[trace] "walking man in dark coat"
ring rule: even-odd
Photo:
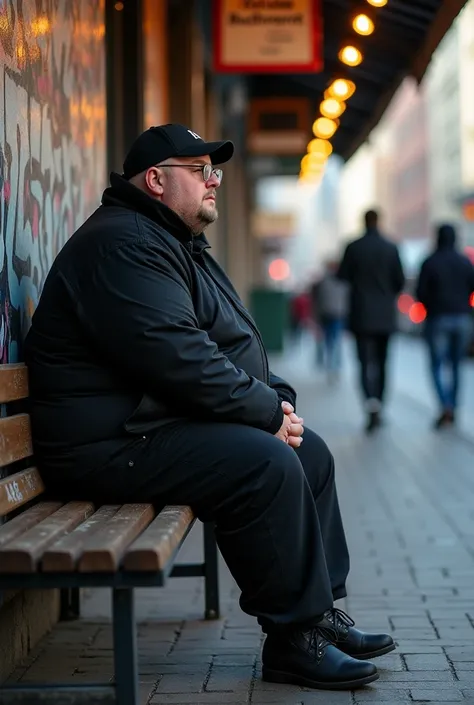
[[[350,284],[350,302],[349,327],[355,337],[360,368],[360,379],[367,417],[367,431],[371,432],[380,425],[386,385],[386,365],[390,339],[396,328],[396,305],[397,297],[404,285],[404,275],[397,247],[383,236],[378,227],[379,218],[377,211],[371,210],[365,214],[366,231],[363,236],[349,244],[345,251],[338,276]]]

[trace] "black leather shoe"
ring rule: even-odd
[[[434,428],[438,430],[448,426],[452,426],[455,422],[454,412],[450,410],[445,410],[436,420],[434,424]]]
[[[368,434],[372,433],[380,427],[382,426],[382,420],[380,414],[380,412],[376,411],[371,411],[368,415],[366,427],[366,431]]]
[[[335,636],[334,629],[328,631],[324,628],[319,628],[319,624],[310,630],[268,634],[262,651],[262,678],[266,681],[291,684],[318,689],[339,690],[359,688],[378,679],[379,675],[375,666],[368,662],[357,660],[343,653],[328,640]]]
[[[354,628],[354,622],[344,611],[334,608],[326,612],[324,616],[336,630],[337,636],[335,643],[338,649],[351,656],[357,659],[371,659],[389,653],[395,649],[396,645],[391,636],[387,634],[375,634],[365,633]]]

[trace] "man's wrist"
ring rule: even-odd
[[[285,415],[282,408],[280,399],[278,401],[277,407],[273,417],[269,425],[263,429],[274,435],[280,430],[283,423]]]

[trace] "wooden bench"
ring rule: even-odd
[[[174,565],[178,552],[195,521],[191,508],[184,506],[167,506],[159,512],[152,504],[96,505],[86,499],[64,503],[46,497],[39,472],[32,464],[32,445],[29,417],[20,407],[28,395],[27,368],[21,364],[0,365],[0,402],[6,412],[0,420],[0,492],[0,522],[7,517],[0,527],[0,590],[43,588],[60,588],[64,613],[69,610],[78,613],[80,587],[107,587],[112,589],[115,683],[103,685],[17,684],[0,686],[0,702],[4,705],[8,703],[115,703],[119,705],[138,705],[138,685],[136,628],[133,593],[135,587],[163,587],[168,577],[205,576],[205,618],[219,618],[218,573],[218,554],[212,525],[204,524],[204,563]]]

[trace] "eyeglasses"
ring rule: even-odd
[[[203,180],[205,182],[209,181],[212,175],[214,175],[220,186],[223,176],[223,170],[219,168],[215,168],[210,164],[206,164],[201,165],[187,164],[162,164],[156,166],[169,167],[189,168],[197,171],[201,171]]]

